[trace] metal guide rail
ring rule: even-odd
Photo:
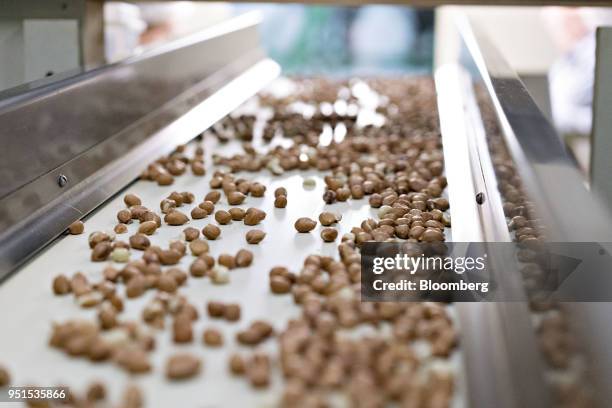
[[[490,97],[488,107],[497,117],[497,125],[527,198],[534,208],[534,214],[528,214],[541,225],[545,241],[568,243],[566,247],[572,248],[571,243],[596,242],[608,251],[612,236],[611,232],[612,220],[608,210],[593,192],[588,191],[575,163],[571,160],[554,129],[539,110],[522,83],[495,49],[474,25],[470,31],[467,21],[462,21],[466,44],[473,52],[476,47],[481,49],[475,62],[482,79],[482,88],[486,88]],[[585,403],[592,406],[603,405],[610,397],[609,382],[612,378],[610,370],[610,353],[601,343],[610,340],[610,330],[602,326],[601,315],[610,312],[611,304],[604,301],[606,297],[593,296],[591,303],[587,297],[576,303],[560,302],[544,313],[556,313],[568,322],[568,330],[562,335],[574,338],[579,347],[567,351],[567,363],[557,362],[546,348],[541,347],[542,354],[553,403],[557,405]],[[576,401],[567,402],[554,379],[562,372],[577,378],[572,398]],[[610,274],[599,274],[597,281],[578,281],[581,287],[594,287],[593,294],[609,293],[612,285]],[[538,301],[529,303],[534,314],[538,315]],[[578,207],[584,216],[578,219],[572,216]],[[537,333],[540,347],[545,340],[542,333]]]
[[[435,73],[446,167],[449,183],[449,193],[453,223],[453,240],[459,242],[511,242],[502,208],[501,199],[486,142],[486,134],[472,87],[472,80],[467,69],[458,64],[438,67]],[[463,345],[468,375],[468,393],[471,406],[545,406],[549,404],[545,393],[541,367],[535,345],[535,340],[530,326],[528,310],[524,303],[501,304],[484,302],[480,303],[461,303],[457,305],[464,341]],[[518,276],[495,276],[502,281],[502,287],[516,291],[522,291]],[[469,59],[473,55],[468,52],[465,57]]]
[[[610,242],[612,222],[608,212],[591,192],[587,191],[578,170],[567,154],[554,129],[537,107],[521,81],[475,24],[466,18],[456,20],[461,52],[455,64],[439,67],[436,72],[436,78],[445,151],[455,151],[455,156],[445,155],[451,191],[451,211],[462,207],[461,218],[467,217],[469,228],[461,229],[454,223],[454,240],[461,241],[509,242],[518,238],[515,230],[508,230],[506,215],[512,217],[512,205],[507,195],[525,194],[527,212],[536,229],[547,242]],[[597,322],[610,308],[610,303],[565,303],[538,311],[538,303],[529,298],[520,273],[497,276],[508,290],[525,296],[525,302],[461,305],[458,311],[473,310],[464,314],[474,337],[487,336],[488,326],[498,325],[496,347],[485,341],[475,347],[467,346],[464,351],[470,371],[472,350],[477,355],[483,347],[498,355],[504,352],[510,364],[504,374],[503,362],[486,368],[484,361],[476,371],[488,370],[493,375],[481,378],[492,387],[469,387],[470,395],[480,403],[490,404],[501,395],[489,389],[501,389],[508,406],[593,406],[609,399],[609,390],[603,385],[610,380],[610,355],[603,345],[603,338],[610,339],[610,333]],[[551,363],[549,351],[541,348],[544,340],[531,321],[540,321],[549,314],[569,320],[570,332],[562,334],[580,339],[579,353]],[[495,156],[499,147],[503,149],[520,185],[520,190],[513,189],[500,171],[500,158]],[[584,377],[584,390],[578,386],[560,400],[557,379],[565,377]],[[480,326],[471,317],[489,309],[493,323],[482,320]],[[612,282],[605,276],[595,284],[609,293]],[[573,217],[578,202],[584,218]],[[453,212],[454,221],[460,215]]]
[[[0,173],[4,177],[0,189],[0,280],[67,228],[70,223],[86,214],[137,177],[142,168],[142,161],[166,152],[194,137],[254,94],[280,73],[280,67],[266,57],[260,47],[257,26],[259,19],[258,14],[247,14],[130,59],[82,74],[0,101],[0,135],[6,144],[0,155]]]

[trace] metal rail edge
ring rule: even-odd
[[[4,178],[0,203],[0,281],[7,276],[65,230],[74,221],[84,216],[135,179],[151,160],[192,139],[255,94],[281,73],[279,65],[266,57],[259,44],[258,25],[260,16],[251,14],[230,20],[205,31],[120,63],[90,72],[0,103],[0,138],[13,141],[0,154],[0,173]],[[25,169],[26,175],[14,175]]]
[[[529,196],[539,210],[538,215],[546,226],[550,241],[565,242],[597,242],[609,249],[612,242],[612,219],[610,211],[596,191],[589,191],[575,164],[567,153],[561,140],[551,124],[540,111],[517,75],[477,26],[464,18],[459,23],[464,40],[474,58],[478,70],[491,98],[501,125],[504,138]],[[569,315],[572,333],[576,335],[581,351],[586,355],[589,366],[587,371],[593,390],[597,406],[606,406],[612,395],[612,389],[608,386],[612,381],[612,355],[609,351],[609,345],[612,341],[612,329],[605,323],[612,312],[612,303],[602,302],[563,303]],[[603,290],[612,290],[612,274],[608,274],[596,284]],[[579,210],[581,217],[573,216]]]
[[[511,242],[502,206],[502,202],[488,147],[485,129],[473,88],[474,75],[479,74],[472,67],[463,65],[461,61],[436,68],[435,75],[446,169],[453,224],[453,242]],[[526,302],[504,302],[492,303],[483,302],[479,303],[457,303],[457,307],[466,369],[469,407],[511,407],[534,406],[543,407],[550,406],[550,397],[545,385],[543,365],[538,350]],[[504,290],[513,292],[512,299],[522,298],[526,299],[519,275],[498,273],[494,276]],[[478,47],[464,50],[463,57],[469,59],[477,59]],[[495,265],[495,258],[490,258],[492,271],[504,271],[503,265]],[[465,41],[463,27],[459,27],[460,42]]]

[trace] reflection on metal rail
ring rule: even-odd
[[[136,178],[152,158],[169,152],[179,144],[187,142],[256,93],[281,72],[278,64],[266,58],[259,44],[258,15],[245,15],[135,58],[90,72],[0,103],[0,137],[9,143],[0,154],[0,173],[5,178],[0,190],[0,280],[67,228],[70,223],[88,213]]]

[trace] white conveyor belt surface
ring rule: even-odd
[[[98,263],[91,262],[87,237],[93,231],[111,231],[117,223],[116,213],[124,207],[123,196],[128,192],[138,195],[145,206],[159,213],[159,202],[173,191],[190,191],[196,195],[195,203],[180,208],[186,215],[210,191],[209,182],[213,171],[211,153],[228,154],[240,151],[240,144],[234,140],[222,146],[214,137],[204,137],[207,171],[206,177],[195,177],[189,172],[175,179],[174,185],[162,187],[153,182],[135,181],[87,217],[83,235],[61,236],[0,286],[0,362],[11,371],[13,385],[55,386],[64,383],[80,396],[92,381],[99,380],[106,384],[111,403],[117,403],[125,386],[130,383],[138,384],[142,389],[147,407],[264,407],[275,406],[282,391],[282,380],[278,362],[273,366],[271,387],[263,390],[254,390],[245,379],[231,376],[228,370],[228,358],[234,352],[251,352],[251,348],[238,345],[234,335],[255,319],[266,319],[278,330],[284,329],[289,319],[300,316],[301,310],[294,304],[292,295],[273,295],[269,289],[268,271],[275,266],[285,266],[298,273],[305,257],[310,254],[337,256],[337,245],[342,235],[368,217],[377,217],[365,198],[326,206],[321,197],[324,191],[323,173],[291,171],[281,176],[273,176],[269,173],[239,173],[237,177],[243,177],[266,184],[267,190],[263,198],[248,197],[240,208],[257,207],[267,211],[267,218],[258,227],[245,227],[241,221],[221,226],[222,234],[216,241],[209,241],[210,252],[215,258],[222,253],[234,254],[243,247],[254,252],[254,262],[250,267],[231,270],[231,282],[226,285],[215,285],[207,278],[190,278],[180,290],[198,309],[201,317],[194,323],[194,342],[187,345],[174,344],[171,337],[170,321],[166,319],[166,329],[156,331],[156,349],[150,353],[153,372],[142,375],[130,375],[111,362],[93,363],[83,358],[73,358],[47,345],[53,323],[79,317],[95,319],[96,309],[81,309],[72,296],[55,296],[52,291],[52,279],[59,274],[70,276],[80,270],[93,282],[99,281],[106,262]],[[167,357],[177,351],[190,351],[203,359],[203,369],[200,375],[190,380],[170,383],[165,376],[165,364]],[[323,209],[343,214],[336,243],[324,243],[320,237],[320,223],[312,233],[297,234],[293,225],[297,218],[306,216],[316,219]],[[238,302],[242,307],[242,318],[234,323],[211,319],[205,311],[205,304],[211,300]],[[204,219],[190,220],[185,226],[162,226],[150,237],[152,244],[167,247],[170,240],[179,238],[182,230],[190,225],[199,229],[210,223],[216,224],[213,216]],[[466,406],[460,346],[448,360],[437,359],[432,363],[445,365],[455,373],[457,393],[452,406]],[[149,290],[139,298],[126,300],[122,320],[139,320],[142,307],[155,296],[156,290]],[[201,341],[201,332],[208,327],[220,328],[226,338],[222,348],[207,348]],[[268,234],[259,245],[246,244],[245,233],[252,228],[261,228]],[[288,206],[284,209],[274,208],[274,189],[281,186],[288,190]],[[272,353],[273,362],[277,347],[277,339],[269,339],[259,347]],[[119,235],[115,239],[126,241],[139,228],[137,222],[128,225],[128,233]],[[317,181],[315,189],[307,190],[301,185],[304,177],[314,177]],[[187,253],[179,266],[187,272],[193,257]],[[223,196],[215,209],[230,208]],[[141,252],[132,250],[131,259],[139,259]],[[348,406],[347,401],[339,400],[337,406]],[[361,331],[375,331],[373,327],[361,327]],[[415,344],[426,354],[426,346]],[[119,294],[123,294],[124,286],[118,285]],[[0,407],[16,405],[1,402]],[[451,305],[448,310],[455,315]]]

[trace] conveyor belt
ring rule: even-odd
[[[215,286],[208,280],[190,278],[187,287],[181,290],[198,309],[202,316],[195,325],[195,332],[199,334],[206,327],[218,327],[226,337],[226,345],[217,351],[202,345],[198,335],[192,345],[174,345],[168,329],[156,333],[156,350],[152,353],[153,373],[132,378],[111,363],[97,364],[69,357],[47,345],[52,323],[78,317],[92,318],[96,312],[79,308],[72,296],[54,297],[51,290],[53,277],[81,271],[94,281],[101,275],[103,264],[91,262],[87,236],[94,231],[111,231],[116,223],[115,213],[124,207],[123,193],[134,193],[142,199],[144,205],[155,209],[161,199],[174,191],[190,191],[196,195],[196,205],[210,189],[208,183],[214,171],[211,154],[227,155],[242,151],[236,140],[223,145],[210,135],[203,142],[206,153],[207,175],[203,178],[187,174],[177,178],[173,185],[164,187],[145,181],[138,181],[128,186],[85,219],[85,234],[75,236],[67,235],[57,240],[0,287],[0,310],[13,311],[2,315],[3,336],[0,359],[14,374],[14,383],[46,385],[67,384],[80,392],[93,380],[100,380],[108,385],[112,400],[117,400],[124,385],[132,381],[141,386],[149,407],[165,407],[175,405],[179,400],[181,406],[219,407],[224,406],[272,406],[277,402],[282,389],[282,381],[276,368],[271,388],[263,391],[253,390],[244,379],[233,378],[228,372],[227,361],[232,352],[247,350],[234,342],[235,333],[255,319],[261,318],[272,321],[276,329],[282,329],[290,319],[299,316],[301,312],[290,295],[275,296],[270,293],[267,273],[274,266],[282,265],[299,272],[304,257],[309,254],[336,256],[338,243],[323,243],[317,234],[296,234],[292,223],[302,215],[315,218],[323,209],[343,213],[339,229],[340,236],[369,217],[376,217],[376,210],[369,207],[366,199],[326,205],[321,199],[325,184],[321,172],[289,172],[282,176],[271,176],[269,172],[241,175],[267,185],[267,195],[262,198],[249,197],[242,207],[258,207],[266,210],[268,215],[261,228],[268,234],[260,245],[247,245],[244,238],[245,228],[239,223],[223,226],[220,239],[209,242],[212,254],[233,253],[247,247],[255,254],[255,261],[251,267],[232,270],[230,285]],[[172,351],[188,350],[204,359],[204,373],[195,379],[180,384],[169,384],[163,373],[165,359]],[[427,363],[452,371],[457,381],[452,407],[466,407],[463,361],[459,349],[448,359],[435,358]],[[204,306],[208,300],[239,302],[242,306],[243,318],[237,323],[220,322],[205,315]],[[193,226],[200,229],[212,220],[208,218],[192,220],[185,226],[160,228],[151,238],[152,243],[165,247],[171,239],[178,239],[184,227]],[[122,318],[139,319],[143,305],[156,294],[150,292],[141,298],[127,301]],[[286,209],[273,209],[273,190],[281,185],[288,189],[288,204]],[[316,188],[307,191],[301,184],[305,177],[316,178]],[[127,240],[139,227],[137,222],[129,225],[127,234],[118,235],[117,239]],[[267,341],[262,350],[276,352],[276,341]],[[377,332],[374,328],[361,327],[364,334]],[[180,262],[183,269],[188,270],[190,258]],[[260,134],[256,134],[255,148],[261,147]],[[427,346],[415,344],[416,349],[426,353]],[[454,307],[448,306],[449,313],[456,318]],[[230,208],[225,201],[216,208]],[[248,104],[242,110],[254,107]]]

